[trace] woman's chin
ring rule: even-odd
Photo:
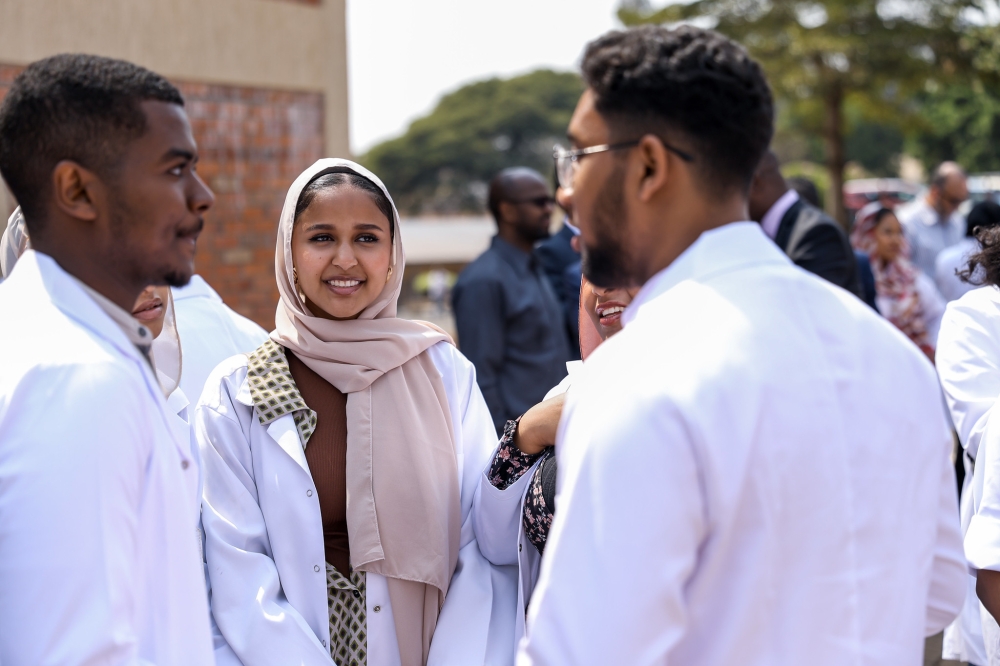
[[[327,296],[318,302],[309,302],[309,309],[315,316],[333,320],[350,320],[357,319],[364,310],[370,303],[358,298],[359,294],[355,293],[349,296]]]

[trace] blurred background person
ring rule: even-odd
[[[497,432],[502,432],[506,422],[516,418],[542,399],[546,392],[566,375],[565,363],[572,359],[562,308],[551,284],[534,252],[535,243],[549,237],[549,226],[555,203],[549,186],[538,172],[523,167],[503,170],[492,180],[489,190],[489,207],[498,228],[489,249],[466,267],[459,276],[451,294],[460,349],[476,367],[478,382],[491,413]]]
[[[969,196],[966,174],[959,165],[953,162],[943,162],[933,171],[926,195],[898,208],[898,220],[902,224],[909,247],[910,260],[926,275],[934,277],[936,257],[943,250],[961,242],[966,234],[966,226],[958,209]]]
[[[777,156],[770,149],[761,161],[754,176],[749,195],[749,207],[750,219],[759,223],[764,231],[795,264],[858,296],[862,296],[854,255],[847,237],[842,228],[828,215],[799,196],[798,192],[788,185],[781,173]]]
[[[983,281],[983,270],[980,266],[970,280],[963,279],[961,274],[968,265],[972,255],[981,249],[981,245],[977,239],[977,234],[1000,224],[1000,205],[990,199],[978,203],[972,207],[966,219],[966,237],[953,246],[946,248],[939,253],[936,260],[934,277],[939,291],[946,301],[953,301],[975,288]]]
[[[572,356],[574,360],[580,359],[579,336],[580,274],[579,268],[580,254],[573,239],[580,233],[571,223],[569,212],[564,210],[562,224],[558,232],[537,245],[535,253],[551,283],[562,308]],[[559,202],[559,188],[556,187],[555,200]]]
[[[853,250],[858,276],[861,297],[864,302],[877,311],[875,284],[874,275],[867,254],[858,250]],[[795,190],[804,201],[819,210],[823,210],[823,204],[816,184],[808,178],[800,176],[786,178],[787,185]]]
[[[851,239],[855,248],[867,254],[874,274],[878,311],[915,343],[933,363],[938,331],[945,304],[932,280],[906,258],[906,243],[901,225],[893,211],[876,202],[859,211]]]

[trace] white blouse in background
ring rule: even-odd
[[[959,612],[965,595],[966,564],[962,555],[949,429],[933,368],[914,345],[852,295],[792,265],[755,223],[743,222],[710,231],[644,287],[625,314],[625,329],[595,350],[569,392],[556,450],[559,462],[557,509],[528,618],[528,636],[518,656],[518,664],[730,664],[772,666],[921,663],[925,636],[941,631]]]
[[[293,416],[289,413],[263,428],[255,415],[246,378],[247,357],[233,357],[213,372],[195,412],[196,431],[206,470],[203,515],[214,621],[217,625],[216,656],[219,666],[293,664],[325,666],[331,665],[324,542],[319,503]],[[519,504],[530,474],[502,492],[488,482],[485,472],[498,442],[489,411],[475,381],[475,367],[453,346],[442,341],[427,351],[441,374],[453,420],[461,496],[462,528],[458,563],[435,632],[428,661],[429,665],[512,664],[517,640],[518,566],[517,537],[520,521]],[[368,666],[396,666],[400,661],[385,577],[369,572],[366,583]]]
[[[952,420],[966,454],[963,458],[966,473],[961,494],[960,506],[963,534],[967,533],[975,509],[971,486],[974,480],[972,460],[977,456],[990,409],[1000,394],[1000,289],[989,286],[975,289],[948,304],[942,320],[935,357],[940,380]],[[988,664],[983,639],[981,606],[975,592],[975,576],[969,575],[966,603],[961,615],[944,633],[944,657],[983,665]]]
[[[234,355],[251,353],[267,339],[267,332],[254,322],[240,315],[227,306],[217,292],[200,275],[194,275],[187,286],[179,288],[172,288],[175,314],[182,351],[182,369],[180,386],[188,398],[196,403],[200,396],[207,378],[218,364]]]

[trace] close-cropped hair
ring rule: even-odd
[[[147,123],[141,102],[158,101],[184,106],[184,100],[178,89],[160,75],[126,61],[81,54],[63,54],[40,60],[30,65],[16,77],[0,109],[0,173],[23,210],[30,233],[37,233],[45,215],[45,201],[50,189],[52,171],[60,161],[71,160],[103,177],[113,177],[128,144],[145,134]]]
[[[335,167],[314,177],[303,189],[296,204],[294,218],[296,222],[321,191],[328,189],[340,187],[352,187],[365,193],[372,201],[389,222],[390,232],[390,239],[394,241],[395,229],[395,223],[392,203],[383,190],[371,180],[345,167]]]
[[[583,78],[595,96],[595,108],[610,126],[612,143],[637,139],[646,133],[660,136],[662,140],[694,154],[693,166],[707,192],[722,194],[748,191],[755,171],[772,138],[774,122],[773,98],[763,71],[744,48],[716,32],[687,25],[671,29],[660,26],[643,26],[627,30],[610,32],[587,45],[582,65]]]

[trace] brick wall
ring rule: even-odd
[[[231,307],[268,329],[273,328],[277,292],[274,276],[274,253],[277,222],[286,191],[296,176],[324,153],[323,115],[323,96],[319,93],[308,93],[183,82],[175,82],[185,97],[188,113],[200,152],[199,172],[216,194],[216,203],[206,217],[206,227],[199,240],[196,269],[222,296]],[[20,68],[0,65],[0,101]]]
[[[206,228],[199,241],[196,269],[222,296],[230,306],[269,330],[273,328],[277,293],[274,272],[275,239],[278,219],[287,189],[298,174],[324,154],[323,115],[323,96],[318,93],[304,93],[179,82],[200,152],[199,172],[216,194],[216,204],[206,217]]]

